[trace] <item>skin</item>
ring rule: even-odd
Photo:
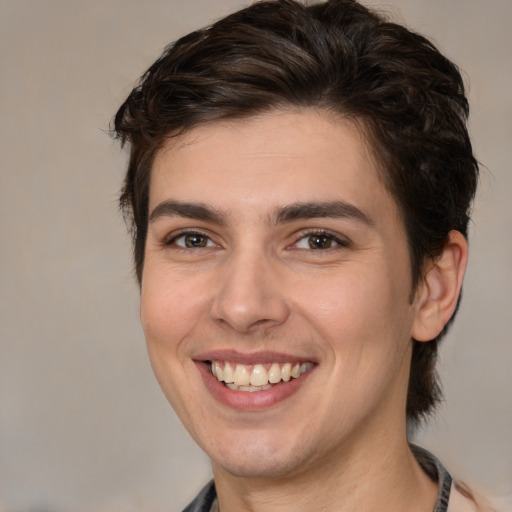
[[[405,404],[411,352],[411,338],[431,340],[446,322],[455,305],[465,264],[464,239],[453,234],[445,252],[430,268],[411,301],[411,271],[405,231],[395,203],[380,178],[378,169],[357,126],[315,110],[274,112],[249,119],[203,125],[169,141],[155,158],[150,185],[150,217],[141,290],[141,317],[153,368],[163,391],[193,438],[211,458],[221,511],[374,510],[432,511],[437,486],[422,472],[408,449],[406,434]],[[290,397],[259,407],[250,403],[242,410],[220,401],[205,384],[203,356],[212,351],[229,351],[241,358],[278,352],[285,357],[316,363]],[[322,210],[320,216],[288,218],[283,213],[291,204],[345,204],[343,215]],[[183,205],[205,205],[209,216]],[[311,249],[310,243],[320,236],[322,249]],[[200,246],[186,247],[191,240]]]

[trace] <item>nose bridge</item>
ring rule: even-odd
[[[227,259],[219,279],[218,293],[212,307],[212,314],[215,320],[228,325],[236,331],[245,333],[260,328],[267,328],[283,323],[288,316],[289,312],[283,289],[280,285],[280,274],[277,262],[262,248],[246,246],[233,251]]]

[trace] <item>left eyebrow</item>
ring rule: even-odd
[[[370,226],[374,226],[374,221],[363,211],[357,207],[349,203],[342,201],[332,201],[328,202],[302,202],[290,204],[276,210],[273,216],[275,223],[284,223],[302,219],[323,218],[343,218],[356,220]]]

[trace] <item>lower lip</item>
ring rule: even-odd
[[[246,411],[267,409],[286,400],[298,391],[304,384],[310,375],[314,371],[315,366],[300,377],[289,381],[274,385],[267,390],[250,392],[232,390],[216,379],[212,374],[210,369],[210,365],[203,362],[196,362],[196,365],[201,373],[206,386],[209,391],[217,401],[232,408]]]

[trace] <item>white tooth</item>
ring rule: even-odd
[[[215,370],[215,374],[217,378],[219,381],[223,381],[223,371],[221,367],[219,362],[215,362],[214,365]]]
[[[212,362],[211,365],[211,371],[212,375],[216,377],[216,367],[214,362]]]
[[[287,382],[290,380],[291,376],[291,363],[285,363],[282,368],[281,371],[281,379],[286,382]]]
[[[260,364],[256,364],[253,368],[250,379],[250,384],[253,386],[262,386],[268,384],[268,374],[264,367]]]
[[[273,384],[277,383],[281,381],[281,369],[279,364],[277,363],[273,363],[270,368],[268,374],[268,381]]]
[[[291,377],[296,378],[297,378],[301,375],[300,370],[300,364],[298,363],[294,365],[291,370]]]
[[[246,386],[250,384],[250,375],[247,369],[244,365],[237,364],[235,371],[233,376],[234,382],[237,386]]]
[[[233,374],[233,370],[231,366],[227,361],[224,366],[223,375],[223,379],[225,383],[233,383],[234,381]]]

